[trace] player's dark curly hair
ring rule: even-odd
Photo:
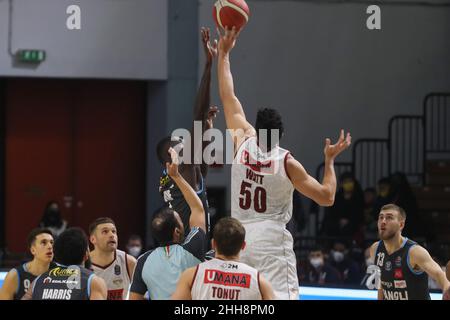
[[[284,128],[281,116],[277,110],[268,108],[265,108],[258,110],[257,115],[255,126],[259,143],[266,145],[267,149],[269,150],[275,147],[276,143],[280,141],[282,136],[284,132]],[[279,134],[278,135],[278,141],[272,142],[271,135],[271,130],[277,129]],[[260,133],[261,128],[267,130],[265,135],[260,135],[264,130]],[[267,144],[265,143],[267,139]]]
[[[83,261],[88,249],[88,241],[87,237],[85,233],[81,228],[74,227],[66,230],[62,233],[59,236],[56,240],[53,248],[56,262],[66,266],[73,265],[82,265]]]

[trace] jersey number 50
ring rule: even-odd
[[[266,212],[267,206],[267,201],[266,190],[259,186],[254,189],[253,201],[253,205],[255,212],[262,213]],[[243,180],[241,187],[240,194],[243,196],[239,198],[239,205],[241,209],[247,210],[251,208],[252,204],[252,195],[251,188],[252,184]]]

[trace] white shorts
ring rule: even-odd
[[[240,261],[249,265],[257,269],[271,285],[274,291],[276,298],[282,300],[299,300],[298,281],[296,263],[296,257],[293,248],[293,239],[291,233],[284,227],[286,225],[269,220],[260,222],[244,224],[246,231],[246,247],[241,252]]]

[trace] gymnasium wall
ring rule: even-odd
[[[258,108],[269,106],[280,110],[284,119],[286,134],[282,144],[292,152],[314,176],[317,165],[323,161],[323,147],[326,136],[336,139],[340,128],[350,130],[354,139],[370,137],[386,137],[389,118],[398,114],[421,114],[423,96],[432,91],[449,91],[450,84],[450,7],[442,7],[381,4],[381,30],[368,30],[366,26],[366,9],[369,4],[348,3],[344,4],[303,1],[249,1],[251,12],[250,22],[240,36],[231,57],[236,92],[244,107],[249,121],[254,122]],[[211,6],[212,1],[200,0],[199,24],[214,27]],[[210,185],[230,185],[230,169],[226,168],[211,173],[208,179]],[[216,79],[213,84],[213,103],[219,103]],[[222,114],[216,124],[220,129],[225,127]],[[348,152],[338,160],[350,160],[352,152]]]
[[[110,0],[13,0],[12,29],[12,48],[14,53],[18,49],[42,49],[47,51],[47,60],[38,66],[14,65],[8,53],[8,0],[0,0],[0,76],[66,77],[71,78],[107,78],[167,80],[167,1],[155,0],[128,0],[124,1]],[[78,5],[81,10],[81,30],[67,30],[66,21],[69,16],[66,12],[68,5]]]

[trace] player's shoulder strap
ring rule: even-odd
[[[418,245],[418,243],[410,239],[405,237],[404,243],[403,247],[406,249],[407,249],[416,245]]]
[[[246,142],[247,144],[250,140],[251,139],[256,139],[256,136],[249,135],[249,136],[244,137],[238,146],[235,147],[234,154],[234,159],[242,150],[244,146],[245,148]]]
[[[382,240],[379,240],[376,244],[375,250],[374,252],[374,256],[376,256],[382,249],[383,251],[384,245],[384,244]]]

